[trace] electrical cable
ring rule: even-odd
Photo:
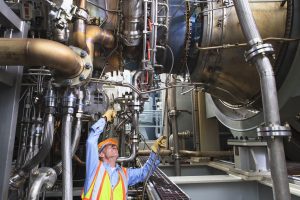
[[[170,75],[173,69],[174,65],[174,55],[172,50],[170,46],[168,45],[165,46],[169,49],[169,50],[171,54],[171,60],[172,58],[171,67],[169,73],[166,79],[166,86],[168,84]]]

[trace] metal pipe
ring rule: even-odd
[[[42,188],[45,186],[46,189],[50,189],[54,185],[57,178],[57,175],[55,171],[51,168],[43,167],[44,168],[39,168],[39,169],[33,172],[33,183],[30,188],[30,190],[28,196],[28,200],[38,200],[39,198],[39,194]]]
[[[71,150],[71,137],[72,123],[73,119],[72,115],[68,113],[63,117],[62,136],[62,143],[61,149],[62,147],[62,152],[63,178],[63,199],[66,200],[70,200],[73,198],[72,191],[72,184],[73,186],[72,179],[72,169]]]
[[[115,39],[112,33],[108,31],[98,27],[99,26],[95,26],[89,25],[86,30],[86,43],[88,48],[89,54],[93,59],[94,55],[94,43],[98,42],[102,45],[107,48],[111,48],[114,46],[115,40]]]
[[[176,176],[180,176],[181,174],[180,164],[179,145],[178,133],[177,120],[176,111],[177,113],[176,102],[176,88],[172,88],[168,90],[168,94],[169,116],[171,123],[171,129],[173,137],[173,147],[174,149],[173,156],[175,160],[175,174]],[[176,82],[176,75],[171,75],[170,85],[171,84],[175,84]]]
[[[130,46],[138,46],[140,42],[140,38],[141,36],[139,24],[140,23],[140,19],[142,15],[142,1],[138,0],[123,0],[122,5],[122,11],[124,19],[124,24],[123,35],[125,45]]]
[[[200,144],[199,135],[200,137],[199,128],[199,119],[198,99],[198,92],[195,88],[195,90],[193,90],[191,95],[192,99],[192,115],[193,127],[193,131],[194,147],[196,151],[199,151],[200,149]]]
[[[216,46],[200,47],[199,48],[198,43],[195,44],[195,45],[198,50],[207,50],[222,49],[235,48],[244,47],[248,45],[247,43],[243,43],[229,44],[225,44]],[[264,42],[270,41],[279,42],[292,42],[299,41],[300,39],[298,38],[283,38],[273,37],[270,37],[262,39]]]
[[[63,180],[63,189],[62,196],[64,200],[69,200],[73,199],[72,191],[73,187],[72,176],[72,163],[71,142],[71,138],[72,126],[73,118],[72,114],[74,113],[75,101],[75,97],[72,91],[68,89],[67,89],[64,95],[63,104],[63,111],[64,115],[62,121],[62,142],[61,144],[62,154],[63,176],[62,174]]]
[[[133,143],[131,147],[131,155],[128,157],[119,157],[117,160],[117,162],[129,162],[134,160],[137,154],[137,151],[135,143]]]
[[[117,162],[126,162],[134,160],[135,156],[136,158],[138,144],[139,144],[138,136],[139,126],[138,127],[139,119],[139,110],[141,105],[140,104],[139,95],[138,95],[135,93],[133,93],[133,107],[132,107],[134,114],[133,112],[132,125],[132,132],[133,134],[131,140],[132,138],[131,155],[128,157],[119,157],[117,160]],[[137,71],[134,75],[132,81],[134,85],[135,88],[139,87],[138,86],[138,80],[141,75],[142,75],[142,71]]]
[[[149,57],[147,60],[146,58],[146,54],[147,38],[147,33],[148,33],[147,29],[148,15],[147,17],[148,11],[147,12],[148,8],[148,0],[144,0],[144,21],[143,38],[143,55],[142,59],[143,69],[147,68],[146,67],[146,62],[148,62]]]
[[[260,77],[263,106],[265,125],[268,126],[280,125],[280,120],[276,86],[274,74],[271,63],[266,55],[262,54],[258,54],[252,58],[252,59],[256,66]],[[283,145],[283,141],[282,137],[272,137],[267,139],[267,142],[269,150],[269,154],[271,173],[273,184],[273,195],[275,200],[287,200],[291,199],[290,194],[285,157]],[[251,47],[256,47],[257,44],[262,44],[263,42],[261,37],[256,26],[248,1],[240,0],[234,0],[234,3],[241,27],[245,37],[248,43]]]
[[[188,157],[220,157],[233,156],[233,151],[195,151],[181,150],[179,151],[180,155]],[[146,156],[150,154],[151,152],[151,150],[139,150],[137,154],[137,155],[142,156]],[[160,153],[158,153],[162,156],[168,156],[172,155],[172,151],[170,150],[160,150]]]
[[[88,49],[87,48],[86,41],[86,20],[88,19],[84,19],[83,16],[77,16],[75,22],[74,21],[74,26],[73,35],[74,45],[84,50]],[[77,6],[81,12],[87,14],[86,7],[86,0],[79,0],[77,4]]]
[[[9,179],[9,184],[11,189],[17,189],[21,187],[24,183],[27,177],[30,170],[37,166],[48,154],[51,148],[53,140],[54,126],[54,118],[52,114],[51,113],[47,115],[47,118],[45,124],[45,138],[43,143],[38,153],[20,169],[20,170]]]
[[[156,49],[157,35],[157,28],[158,24],[157,19],[157,14],[158,4],[157,0],[152,0],[151,9],[151,21],[153,26],[152,28],[150,44],[151,42],[151,56],[150,61],[153,67],[155,66],[156,62],[156,55],[157,47]]]
[[[128,157],[119,157],[117,160],[117,162],[126,162],[133,161],[135,158],[137,154],[137,148],[139,140],[138,139],[138,122],[139,116],[138,112],[136,112],[133,117],[132,122],[132,130],[133,134],[132,136],[131,155]]]
[[[44,65],[51,68],[56,70],[62,75],[72,78],[78,76],[82,72],[84,64],[82,58],[73,51],[68,47],[64,45],[57,42],[52,41],[43,39],[10,39],[0,38],[0,65],[8,65],[39,66]]]
[[[76,150],[77,150],[81,135],[82,124],[83,108],[83,97],[84,99],[83,91],[79,90],[78,93],[77,111],[76,116],[76,122],[73,131],[71,147],[71,157],[74,158]],[[56,172],[57,176],[61,174],[63,169],[62,166],[62,161],[60,161],[60,162],[53,167],[53,168]]]

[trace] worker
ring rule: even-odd
[[[116,163],[118,156],[118,143],[114,138],[109,138],[101,142],[97,145],[99,136],[103,132],[107,122],[111,122],[116,115],[116,111],[109,110],[91,127],[86,146],[87,146],[86,155],[86,178],[82,195],[82,199],[87,200],[91,199],[102,200],[125,200],[127,197],[127,193],[128,187],[144,181],[149,173],[152,174],[155,170],[160,162],[157,155],[160,148],[164,148],[166,144],[166,140],[163,136],[157,139],[151,148],[152,150],[146,163],[140,168],[127,168],[121,167]]]

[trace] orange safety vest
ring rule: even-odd
[[[91,185],[86,194],[85,195],[83,190],[81,197],[84,200],[126,200],[127,196],[128,181],[126,168],[121,167],[123,169],[118,172],[119,174],[119,178],[118,182],[113,189],[111,186],[111,184],[109,176],[102,162],[100,161],[95,174]]]

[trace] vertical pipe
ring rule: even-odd
[[[73,37],[74,41],[74,45],[84,50],[87,50],[86,39],[86,20],[88,19],[84,19],[80,17],[77,17],[74,23]],[[85,12],[87,15],[86,6],[86,0],[79,0],[77,4],[77,7],[82,11],[80,12]]]
[[[124,19],[124,30],[123,28],[124,41],[125,45],[130,46],[138,46],[140,42],[141,37],[140,26],[140,19],[143,13],[142,12],[142,1],[138,0],[123,0],[122,11]]]
[[[156,62],[156,55],[157,47],[156,49],[157,32],[157,25],[158,27],[157,18],[157,13],[158,5],[157,0],[153,0],[151,6],[151,20],[152,24],[151,41],[151,58],[150,60],[153,67],[155,66]]]
[[[147,17],[148,4],[148,0],[144,0],[144,23],[143,38],[143,59],[142,57],[143,69],[147,68],[146,67],[146,61],[147,63],[146,57],[146,53],[147,37],[147,21],[148,15]]]
[[[62,144],[61,142],[62,148],[62,154],[63,174],[63,200],[71,200],[73,199],[72,190],[72,183],[73,185],[72,178],[72,174],[71,145],[71,137],[72,123],[73,119],[72,115],[68,113],[63,118],[62,137]]]
[[[180,164],[179,145],[178,135],[177,118],[176,114],[177,110],[176,105],[176,87],[173,87],[169,89],[168,93],[169,93],[168,97],[170,101],[169,108],[169,115],[171,122],[172,131],[173,137],[174,153],[175,165],[175,170],[176,176],[180,176],[181,174]],[[170,82],[171,85],[175,85],[176,83],[176,75],[171,75]]]
[[[195,88],[192,92],[191,98],[192,100],[192,115],[193,131],[194,147],[196,151],[199,151],[200,149],[199,130],[199,122],[198,117],[199,119],[198,112],[198,92]]]
[[[280,125],[280,120],[276,86],[274,74],[271,64],[268,58],[264,54],[260,54],[252,58],[256,66],[259,73],[261,85],[261,89],[263,105],[265,125],[267,126],[274,125]],[[273,195],[275,200],[290,200],[290,194],[287,173],[285,157],[283,145],[283,141],[282,137],[270,137],[267,142],[269,150],[269,154],[271,173],[273,184]],[[234,0],[236,10],[242,30],[247,41],[250,46],[254,46],[262,43],[262,39],[259,33],[252,14],[248,1],[242,0]]]
[[[71,138],[72,126],[73,118],[72,114],[74,113],[75,101],[76,99],[72,91],[68,90],[65,91],[63,102],[63,112],[64,114],[62,122],[62,141],[61,146],[62,152],[62,156],[63,176],[62,174],[63,180],[63,200],[72,200],[73,198],[73,193],[72,195],[73,190],[72,173],[72,153]]]

